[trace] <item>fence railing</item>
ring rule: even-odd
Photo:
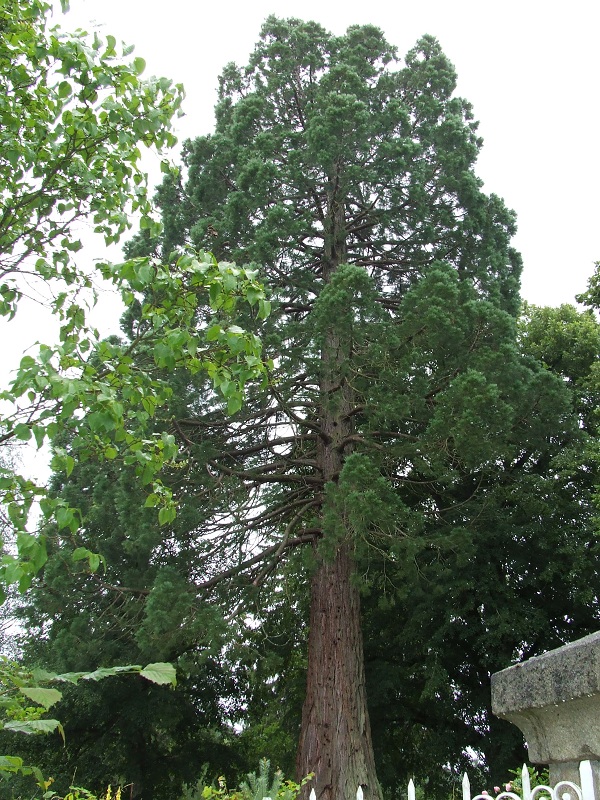
[[[578,785],[570,781],[560,781],[553,787],[545,785],[539,785],[531,788],[529,772],[524,764],[521,775],[521,795],[512,790],[501,792],[496,796],[495,800],[535,800],[549,797],[553,800],[595,800],[594,781],[591,763],[588,759],[579,764],[580,784]],[[463,800],[494,800],[489,793],[483,792],[472,797],[468,776],[465,772],[462,783],[462,792]],[[409,800],[415,800],[413,785],[413,793],[409,790]]]
[[[549,800],[600,800],[600,798],[595,798],[593,770],[590,761],[581,761],[579,768],[580,778],[580,785],[567,781],[561,781],[553,787],[542,785],[531,788],[529,772],[524,764],[521,775],[521,794],[511,790],[501,792],[494,797],[485,791],[472,797],[468,774],[464,774],[462,782],[462,800]],[[410,779],[408,786],[408,800],[416,800],[414,780]],[[355,800],[364,800],[362,787],[358,786]],[[310,800],[316,800],[316,794],[313,788],[310,794]]]

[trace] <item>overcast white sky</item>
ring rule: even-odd
[[[600,185],[600,68],[598,58],[598,10],[592,0],[572,0],[568,3],[545,0],[413,0],[409,2],[338,0],[263,0],[199,2],[186,0],[71,0],[71,12],[60,19],[63,27],[89,26],[93,20],[105,31],[136,45],[136,54],[147,59],[147,74],[162,74],[186,85],[185,117],[178,122],[181,139],[211,131],[218,73],[229,60],[244,64],[257,39],[262,22],[270,14],[316,20],[337,34],[352,24],[374,23],[381,28],[402,57],[424,32],[436,36],[458,71],[458,92],[473,104],[485,145],[477,168],[487,191],[500,195],[518,213],[519,231],[515,244],[524,256],[523,296],[532,303],[554,305],[573,301],[575,294],[585,289],[595,261],[600,259],[599,209]]]

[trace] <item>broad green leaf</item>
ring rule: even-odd
[[[56,673],[40,668],[36,668],[32,670],[32,681],[38,684],[50,682],[54,680],[58,677]]]
[[[120,667],[114,667],[100,668],[91,672],[85,673],[80,676],[82,680],[88,680],[97,681],[123,673],[128,673],[140,669],[139,667],[131,666],[124,666]]]
[[[58,91],[59,97],[65,98],[71,95],[72,91],[71,84],[67,81],[63,81],[59,84]]]
[[[58,720],[50,719],[41,719],[39,720],[15,721],[8,721],[4,723],[4,729],[31,735],[32,734],[51,733],[57,730],[61,730],[62,726]]]
[[[259,319],[266,319],[270,315],[271,311],[271,302],[267,300],[261,298],[258,302],[259,302]]]
[[[87,559],[92,555],[91,551],[86,548],[82,547],[78,547],[72,553],[71,557],[73,561],[78,561],[82,560]]]
[[[220,325],[214,324],[208,328],[205,334],[206,341],[215,341],[219,339],[222,333],[222,329]]]
[[[58,526],[59,530],[60,530],[66,527],[71,527],[74,521],[74,514],[72,509],[64,507],[59,507],[56,512],[56,519]]]
[[[87,674],[83,672],[71,672],[65,673],[57,674],[53,676],[53,680],[60,682],[65,682],[75,684]]]
[[[16,438],[22,441],[27,441],[31,438],[32,432],[30,426],[23,423],[15,425],[14,431]]]
[[[227,401],[227,413],[230,415],[236,414],[241,409],[243,404],[243,400],[241,394],[236,392],[234,395],[229,397]]]
[[[176,687],[176,671],[172,664],[168,663],[156,662],[158,663],[149,664],[141,670],[140,675],[150,681],[154,683],[162,685],[169,684]]]
[[[45,708],[48,709],[62,698],[62,692],[52,688],[30,687],[22,687],[20,690],[24,695]]]
[[[24,763],[22,759],[18,757],[12,756],[0,756],[0,770],[10,769],[12,771],[20,770]]]
[[[133,61],[134,68],[137,75],[141,75],[144,71],[146,66],[146,63],[144,59],[140,57],[135,57]]]
[[[46,429],[41,425],[36,425],[32,428],[36,443],[38,450],[43,446],[46,435]]]
[[[176,509],[172,506],[164,506],[159,509],[158,518],[159,524],[162,526],[171,523],[176,517]]]

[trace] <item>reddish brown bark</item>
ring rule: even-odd
[[[312,579],[307,685],[297,760],[297,772],[300,779],[310,773],[316,774],[305,793],[314,787],[318,800],[355,800],[358,786],[362,786],[365,800],[382,800],[376,775],[366,697],[359,592],[353,581],[352,541],[345,534],[345,520],[340,516],[333,526],[336,530],[323,530],[324,537],[336,542],[334,555],[322,556]],[[345,457],[350,450],[350,438],[353,428],[351,411],[355,404],[354,392],[346,380],[346,369],[352,353],[352,342],[342,335],[333,319],[330,329],[326,331],[322,354],[320,436],[317,454],[317,467],[326,485],[335,485],[338,481]],[[326,285],[338,267],[346,261],[346,231],[341,169],[337,167],[330,179],[332,190],[328,200],[323,278]]]
[[[355,800],[358,785],[362,786],[366,800],[380,800],[381,794],[376,776],[365,688],[359,593],[352,581],[353,562],[346,546],[341,546],[332,562],[328,559],[321,563],[312,580],[307,689],[304,706],[297,764],[298,776],[315,773],[309,788],[315,788],[318,800]]]

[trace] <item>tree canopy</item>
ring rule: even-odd
[[[299,774],[315,771],[319,797],[351,797],[360,783],[369,797],[379,797],[365,695],[358,583],[377,583],[382,558],[409,579],[416,549],[459,551],[468,562],[471,511],[503,466],[516,469],[526,440],[540,448],[552,435],[548,424],[567,416],[568,401],[557,381],[522,358],[516,346],[520,258],[509,245],[516,221],[498,197],[484,195],[473,168],[481,144],[469,103],[454,96],[456,74],[435,39],[424,36],[399,66],[395,50],[373,26],[356,26],[336,38],[315,23],[269,18],[247,67],[226,66],[221,79],[215,132],[183,146],[187,180],[168,176],[157,194],[165,229],[156,253],[182,243],[212,248],[218,257],[264,264],[274,308],[263,337],[276,366],[268,392],[251,393],[248,404],[228,426],[205,388],[176,424],[191,463],[207,466],[205,474],[191,483],[207,502],[196,529],[195,588],[199,603],[230,581],[226,604],[245,586],[252,590],[284,580],[299,548],[305,549],[306,578],[296,586],[310,593],[308,676],[297,766]]]
[[[175,517],[175,506],[159,475],[178,460],[175,437],[152,426],[155,413],[172,394],[164,372],[177,366],[208,374],[231,412],[240,407],[246,382],[265,377],[260,342],[254,333],[233,324],[236,305],[247,303],[252,319],[267,316],[269,308],[255,270],[217,261],[212,254],[181,248],[161,261],[144,257],[113,264],[100,262],[90,267],[80,254],[79,224],[88,222],[107,244],[118,241],[137,215],[144,230],[156,235],[161,227],[153,218],[142,165],[142,151],[148,147],[161,154],[176,143],[170,123],[180,106],[184,90],[165,78],[142,79],[145,61],[110,35],[69,34],[49,25],[52,6],[43,0],[0,0],[0,313],[8,327],[29,294],[45,305],[57,323],[57,343],[37,343],[37,352],[24,354],[12,382],[1,391],[0,445],[29,441],[50,445],[53,468],[71,474],[79,462],[110,463],[129,468],[139,486],[145,486],[145,506],[158,509],[158,522],[163,525]],[[68,540],[69,566],[94,573],[106,557],[84,546],[82,536],[87,524],[81,510],[44,486],[37,486],[5,458],[0,460],[0,500],[7,515],[0,565],[0,582],[26,591],[47,560],[51,532]],[[175,684],[174,666],[154,661],[142,669],[127,658],[112,666],[102,659],[94,667],[56,673],[2,661],[0,680],[3,731],[30,733],[64,729],[57,720],[45,716],[63,695],[53,684],[136,673],[156,684]],[[105,339],[86,319],[100,281],[109,281],[127,308],[136,308],[136,328],[129,340]],[[27,765],[19,756],[2,756],[0,771],[35,776],[44,792],[48,787],[38,769]],[[164,158],[163,170],[175,169]]]

